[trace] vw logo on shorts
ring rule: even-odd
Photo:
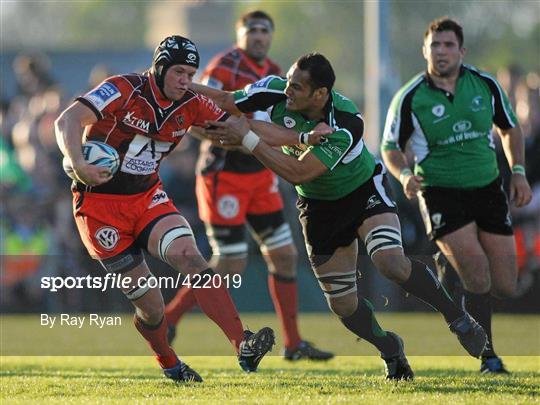
[[[218,199],[217,205],[218,211],[222,217],[227,219],[231,219],[237,216],[239,212],[239,201],[235,196],[231,195],[225,195]]]
[[[107,226],[106,227],[102,227],[97,230],[95,234],[95,238],[102,247],[107,250],[112,250],[117,244],[119,240],[119,233],[117,229],[113,227]]]
[[[468,130],[472,127],[472,123],[470,121],[466,120],[462,120],[455,123],[452,128],[454,132],[458,133],[463,132]]]

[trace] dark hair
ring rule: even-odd
[[[440,17],[430,22],[424,34],[424,41],[430,33],[435,32],[451,31],[454,32],[458,40],[459,45],[460,49],[463,45],[464,41],[463,29],[459,23],[452,19],[446,16]]]
[[[255,11],[246,12],[239,17],[236,23],[236,29],[237,29],[243,26],[246,26],[249,20],[254,19],[260,19],[267,20],[270,24],[273,31],[275,29],[274,22],[270,15],[263,11],[259,10],[255,10]]]
[[[310,53],[300,57],[295,63],[298,68],[304,71],[308,71],[310,78],[310,87],[314,90],[319,88],[326,87],[329,93],[331,91],[335,82],[335,73],[328,59],[319,53]]]

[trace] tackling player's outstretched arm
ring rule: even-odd
[[[328,135],[332,133],[333,129],[325,123],[320,123],[311,131],[309,133],[297,132],[291,129],[288,129],[266,121],[254,120],[249,120],[250,128],[262,139],[270,146],[279,146],[304,144],[309,145],[317,145],[324,141],[324,135]]]
[[[195,83],[191,83],[190,88],[197,93],[203,94],[205,96],[211,99],[223,110],[229,113],[238,115],[243,113],[237,108],[235,103],[233,93],[214,88],[200,84]]]
[[[215,121],[208,122],[216,128],[208,131],[218,138],[221,137],[230,145],[244,145],[260,162],[290,183],[297,185],[310,181],[326,172],[328,169],[317,157],[307,151],[298,159],[287,155],[276,149],[257,136],[254,132],[250,130],[250,126],[246,118],[230,117],[225,122]]]
[[[303,154],[298,160],[295,158],[275,149],[261,140],[253,150],[252,153],[258,160],[285,180],[295,185],[306,183],[325,173],[329,169],[317,157],[308,151]]]
[[[80,102],[76,101],[64,111],[61,114],[55,121],[55,132],[57,143],[62,153],[70,159],[76,177],[82,182],[90,186],[96,186],[104,183],[108,181],[112,178],[111,172],[108,168],[91,165],[86,162],[82,153],[82,139],[81,128],[97,122],[97,118],[95,114],[91,109]]]

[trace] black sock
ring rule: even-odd
[[[397,342],[381,328],[377,321],[373,312],[373,306],[368,300],[359,296],[358,306],[355,312],[351,315],[345,318],[340,318],[341,322],[352,332],[357,336],[373,344],[383,355],[390,356],[395,354],[399,349]]]
[[[464,308],[484,329],[487,335],[488,341],[485,349],[482,355],[484,357],[491,357],[496,355],[493,347],[491,325],[491,314],[492,314],[490,293],[477,294],[464,290]]]
[[[454,303],[446,291],[432,271],[423,263],[410,258],[412,264],[410,278],[400,285],[405,290],[428,304],[440,312],[444,317],[447,323],[449,324],[464,314],[463,310]]]

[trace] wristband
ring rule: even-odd
[[[304,132],[300,132],[298,138],[299,144],[308,144],[309,134]]]
[[[254,152],[253,151],[258,144],[260,140],[259,136],[251,130],[243,137],[242,141],[242,145],[247,148],[250,152]]]
[[[412,170],[410,168],[406,167],[400,171],[399,180],[402,184],[405,177],[413,174]]]
[[[523,165],[515,164],[517,165],[512,166],[512,170],[511,168],[512,174],[519,174],[525,176],[526,174],[525,169]]]

